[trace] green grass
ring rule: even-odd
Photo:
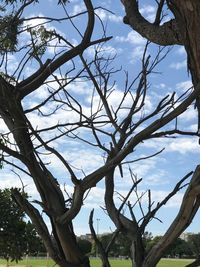
[[[22,266],[34,266],[32,267],[41,266],[45,266],[52,267],[54,266],[54,262],[52,260],[38,259],[27,259],[29,260],[24,260],[19,262],[18,265],[19,267]],[[157,266],[158,267],[183,267],[190,262],[192,261],[190,260],[186,260],[168,259],[162,259]],[[131,262],[128,260],[111,260],[110,262],[112,267],[131,267]],[[91,260],[91,267],[101,267],[101,264],[100,260],[92,259]],[[0,260],[0,265],[6,265],[6,261],[1,259]],[[10,266],[17,265],[15,262],[13,262],[9,264]]]
[[[131,267],[131,262],[128,260],[110,260],[111,266],[114,267]],[[97,260],[91,260],[91,266],[94,267],[101,267],[101,262]]]
[[[193,261],[191,260],[187,260],[186,258],[186,260],[169,259],[170,260],[166,259],[162,259],[164,260],[161,260],[157,266],[158,267],[183,267],[191,262]]]
[[[190,264],[188,263],[192,261],[190,260],[186,260],[166,259],[162,259],[157,266],[158,267],[185,267],[186,264]],[[111,260],[110,262],[112,267],[131,267],[131,262],[128,260]],[[100,261],[95,260],[91,260],[91,266],[94,267],[101,267],[101,265]]]

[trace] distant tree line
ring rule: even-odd
[[[196,234],[190,234],[187,236],[187,240],[182,240],[184,239],[179,238],[171,245],[164,255],[164,257],[177,258],[199,258],[200,254],[200,233]],[[119,234],[116,238],[109,251],[108,256],[111,257],[118,257],[129,258],[131,257],[130,250],[131,241],[121,234]],[[95,244],[87,240],[78,239],[79,246],[83,252],[88,255],[94,256],[98,255],[98,250]],[[157,236],[153,237],[151,233],[145,232],[143,237],[145,246],[147,253],[163,236]],[[99,238],[104,248],[106,248],[112,239],[113,233],[103,235]]]
[[[186,240],[179,238],[172,244],[171,245],[164,255],[164,257],[170,257],[175,258],[173,257],[182,258],[199,258],[200,254],[200,233],[196,234],[190,234],[188,235]],[[156,243],[160,240],[162,236],[157,236],[149,240],[147,240],[146,245],[147,245],[147,249],[149,249]]]

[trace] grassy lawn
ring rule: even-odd
[[[158,267],[183,267],[190,262],[192,261],[190,260],[180,260],[172,259],[166,260],[168,259],[162,259],[157,266]],[[131,267],[131,262],[127,260],[111,260],[111,266],[114,267]],[[91,266],[94,267],[101,267],[101,263],[99,261],[95,260],[91,260]]]
[[[54,266],[54,262],[52,260],[36,259],[30,260],[32,259],[27,259],[29,260],[24,260],[19,262],[18,264],[19,267],[22,266],[32,266],[30,267],[39,266],[45,266],[52,267]],[[162,259],[157,266],[158,267],[183,267],[190,262],[192,261],[188,260],[185,260],[167,259]],[[131,262],[128,260],[111,260],[110,262],[112,267],[131,267]],[[101,267],[101,263],[100,261],[95,259],[91,259],[91,267]],[[1,259],[0,260],[0,265],[6,265],[6,261]],[[8,265],[12,266],[17,265],[15,262],[13,262]]]
[[[182,260],[177,259],[179,260],[175,259],[165,259],[161,260],[157,266],[158,267],[183,267],[191,262],[193,261],[191,260],[184,260],[180,259]]]

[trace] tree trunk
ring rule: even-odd
[[[138,236],[136,241],[134,240],[133,240],[130,248],[132,264],[132,267],[142,267],[142,266],[144,259],[144,248],[142,240],[143,239],[139,236]]]
[[[175,17],[177,22],[183,39],[183,43],[187,53],[188,66],[188,70],[190,71],[192,79],[193,85],[196,86],[200,81],[200,32],[199,28],[200,22],[200,1],[192,0],[183,1],[181,0],[172,0],[167,2],[170,9],[173,13]],[[200,96],[196,100],[196,104],[199,115],[200,113]],[[200,129],[200,117],[198,114],[198,132]]]
[[[183,43],[187,52],[188,58],[188,67],[191,73],[193,82],[195,84],[199,81],[200,77],[200,33],[199,29],[200,21],[200,1],[192,0],[188,0],[184,1],[180,0],[171,0],[173,1],[169,1],[169,7],[174,14],[175,17],[180,29],[183,40]]]
[[[192,0],[168,0],[167,2],[170,9],[173,13],[175,17],[180,32],[180,36],[182,36],[182,42],[186,50],[187,54],[188,70],[190,71],[194,88],[200,83],[200,32],[199,28],[200,22],[200,1]],[[171,244],[170,238],[172,238],[174,234],[169,234],[171,235],[166,235],[166,238],[156,246],[154,248],[152,252],[150,257],[146,257],[142,266],[143,267],[155,267],[159,260],[158,258],[159,250],[163,250],[162,255],[168,246],[164,246],[167,243]],[[198,112],[198,131],[200,131],[200,97],[198,96],[196,100],[196,105]],[[194,203],[192,209],[196,206],[196,210],[199,206],[199,185],[198,188],[196,187],[197,192],[192,193],[191,196],[195,195],[197,196],[196,201],[194,197]],[[192,213],[190,219],[182,230],[183,231],[191,221],[193,217]],[[188,204],[190,196],[186,196],[188,197],[188,201],[186,200]],[[181,228],[179,227],[180,232],[181,234]],[[191,266],[198,266],[196,265],[188,265]],[[180,221],[182,219],[177,217]]]
[[[14,150],[16,157],[22,161],[29,171],[34,181],[41,198],[42,203],[41,205],[44,211],[50,218],[56,245],[52,242],[51,237],[46,227],[44,227],[44,222],[40,214],[31,204],[18,194],[14,194],[17,202],[33,221],[38,232],[41,236],[48,252],[55,262],[62,267],[90,267],[88,258],[84,256],[79,247],[76,240],[75,234],[74,234],[71,221],[62,224],[58,222],[57,218],[61,216],[66,212],[65,201],[63,194],[55,179],[42,162],[38,160],[36,152],[35,154],[33,143],[29,134],[28,121],[24,114],[23,108],[20,102],[16,97],[14,87],[8,83],[0,76],[0,104],[2,111],[0,109],[0,116],[2,116],[8,128],[13,134],[19,153]]]

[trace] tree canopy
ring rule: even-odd
[[[41,246],[41,241],[37,235],[36,231],[33,225],[29,222],[25,222],[25,214],[12,198],[12,189],[5,189],[0,191],[0,207],[1,211],[0,226],[0,255],[8,261],[10,260],[18,262],[19,259],[20,261],[25,254],[32,253],[36,253],[40,250]]]

